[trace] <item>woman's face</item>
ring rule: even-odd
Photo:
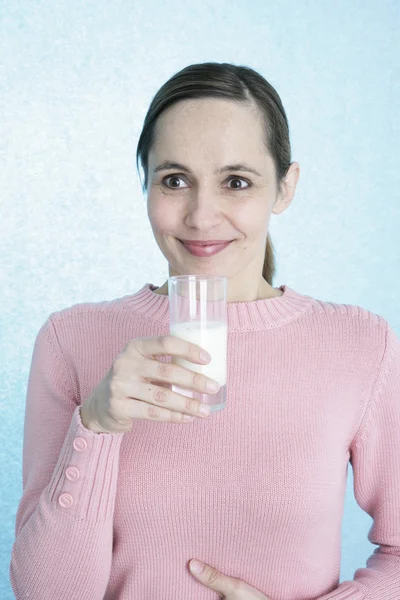
[[[208,98],[181,101],[163,112],[157,120],[155,143],[149,154],[147,205],[149,219],[157,244],[169,263],[169,275],[194,274],[220,275],[229,278],[234,286],[243,286],[248,281],[260,280],[264,258],[266,239],[271,212],[277,214],[284,211],[294,195],[294,187],[283,197],[278,193],[273,163],[264,146],[264,131],[256,108],[227,100]],[[235,240],[222,251],[212,256],[202,257],[193,256],[181,243],[180,239],[200,241],[213,240]],[[291,179],[298,180],[298,163],[291,163]],[[180,164],[180,167],[159,168],[165,162]],[[245,165],[246,170],[225,167],[238,164]]]

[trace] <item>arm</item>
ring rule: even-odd
[[[51,315],[37,335],[34,347],[27,391],[24,431],[23,456],[23,491],[16,515],[15,534],[10,566],[10,580],[17,600],[28,597],[32,600],[81,600],[85,598],[101,600],[105,593],[110,573],[112,554],[113,517],[117,484],[119,452],[123,434],[95,433],[84,427],[72,389],[70,374],[57,341]]]
[[[398,600],[400,596],[400,341],[387,323],[386,346],[379,372],[370,401],[360,427],[351,445],[351,461],[354,477],[354,493],[358,505],[373,518],[373,524],[368,534],[369,541],[378,546],[368,559],[365,567],[356,570],[353,581],[342,582],[335,590],[318,598],[318,600]]]

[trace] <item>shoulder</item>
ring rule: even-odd
[[[93,360],[102,360],[106,358],[107,363],[117,355],[130,339],[136,335],[140,328],[140,323],[135,312],[131,310],[129,300],[132,295],[119,298],[94,302],[80,302],[50,313],[40,330],[38,336],[39,341],[44,340],[54,352],[59,355],[72,373],[78,378],[77,373],[86,373],[88,361],[91,365]]]
[[[40,334],[44,333],[52,340],[53,346],[58,346],[63,352],[72,354],[89,345],[100,348],[104,344],[113,347],[119,348],[119,345],[124,343],[124,338],[132,332],[131,338],[138,327],[138,323],[134,311],[129,310],[129,303],[125,300],[133,296],[124,296],[124,297],[94,302],[80,302],[50,313],[47,319],[41,327]]]
[[[126,295],[126,296],[115,298],[115,299],[92,302],[82,302],[74,304],[53,312],[50,314],[48,319],[55,324],[61,324],[65,321],[69,321],[73,320],[84,321],[90,319],[107,319],[108,316],[117,314],[125,311],[128,300],[133,297],[130,295]]]
[[[337,339],[340,343],[347,342],[349,346],[355,350],[357,349],[369,351],[372,349],[379,354],[383,353],[386,343],[387,335],[391,328],[387,320],[380,314],[359,305],[326,301],[315,298],[312,304],[312,309],[314,317],[313,322],[315,327],[322,327],[331,338]]]
[[[314,298],[313,308],[315,313],[322,315],[331,316],[341,319],[354,321],[355,322],[367,322],[374,326],[381,326],[385,324],[385,319],[379,314],[369,310],[359,305],[354,304],[340,303],[318,299],[319,298]]]

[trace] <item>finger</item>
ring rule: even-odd
[[[212,412],[207,405],[207,414],[199,412],[202,405],[201,401],[187,397],[164,388],[161,386],[138,380],[135,385],[135,398],[129,396],[128,390],[126,394],[133,402],[129,403],[126,408],[129,413],[131,418],[140,419],[147,419],[159,421],[174,421],[178,422],[182,421],[184,415],[189,415],[194,417],[205,418]]]
[[[150,357],[160,355],[173,355],[188,359],[189,361],[202,362],[204,365],[204,360],[201,355],[205,352],[200,346],[173,335],[167,335],[165,336],[161,336],[149,338],[138,338],[133,340],[134,348],[143,356]],[[211,358],[206,350],[207,362]]]
[[[192,573],[202,584],[225,596],[232,595],[238,589],[240,581],[235,578],[227,577],[229,576],[223,574],[213,567],[196,560],[192,560],[189,565]],[[200,572],[196,572],[195,568],[196,568],[197,563],[204,568]]]
[[[166,363],[156,360],[144,358],[141,362],[141,378],[153,381],[160,381],[178,386],[185,389],[188,389],[202,393],[207,393],[216,392],[218,388],[212,388],[208,386],[209,379],[206,375],[186,369],[173,363]]]

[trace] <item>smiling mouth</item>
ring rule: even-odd
[[[177,238],[180,243],[185,249],[189,253],[197,257],[209,257],[222,251],[230,245],[234,240],[231,240],[226,242],[222,242],[204,245],[204,244],[200,245],[187,243],[183,242]]]

